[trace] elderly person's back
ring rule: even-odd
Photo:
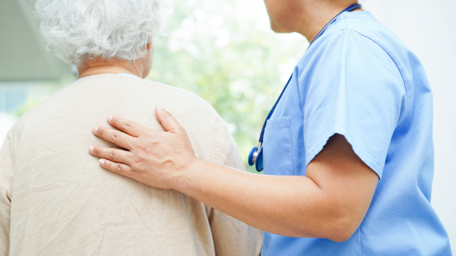
[[[37,0],[37,13],[42,20],[41,27],[43,35],[49,44],[63,60],[78,66],[80,79],[60,91],[24,115],[10,131],[0,154],[0,255],[227,255],[258,255],[261,247],[261,233],[234,219],[190,197],[172,190],[159,190],[145,186],[135,181],[103,170],[96,159],[89,154],[87,145],[103,144],[89,132],[95,124],[106,123],[107,115],[120,115],[155,129],[162,129],[154,114],[155,105],[159,104],[171,111],[187,131],[195,151],[200,158],[239,168],[244,167],[235,145],[225,124],[209,104],[191,93],[159,83],[143,80],[150,70],[153,51],[152,36],[159,30],[162,23],[163,2],[159,0],[138,0],[134,1],[116,0]]]

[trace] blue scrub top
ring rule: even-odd
[[[294,238],[265,233],[263,256],[295,255],[452,255],[447,234],[430,203],[434,164],[434,155],[432,135],[433,113],[431,89],[425,72],[420,62],[401,40],[376,20],[368,11],[343,13],[306,52],[294,70],[290,83],[265,129],[264,146],[264,173],[271,175],[306,175],[306,167],[323,148],[329,138],[337,133],[345,136],[357,155],[380,177],[371,205],[361,225],[352,237],[345,242],[337,243],[327,239]]]

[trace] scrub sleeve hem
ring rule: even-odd
[[[337,126],[333,129],[332,129],[327,133],[323,137],[306,155],[306,166],[308,166],[311,161],[322,151],[324,147],[327,143],[330,138],[336,134],[340,134],[340,135],[344,136],[348,143],[352,146],[353,150],[358,157],[370,168],[377,174],[380,180],[382,176],[383,170],[383,165],[379,163],[370,155],[356,145],[349,135],[347,135],[346,129],[340,126]]]

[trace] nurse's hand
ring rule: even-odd
[[[260,175],[239,171],[226,166],[213,163],[196,158],[185,131],[167,111],[156,107],[156,115],[165,131],[155,131],[119,117],[108,118],[108,123],[121,131],[103,127],[96,127],[93,132],[97,136],[118,145],[125,150],[92,146],[90,150],[92,154],[101,158],[100,163],[107,170],[126,176],[153,187],[165,189],[174,189],[198,200],[253,227],[267,232],[290,237],[303,237],[326,238],[336,242],[346,241],[354,234],[363,220],[371,203],[379,178],[354,152],[351,146],[341,134],[332,136],[325,147],[308,165],[305,176],[286,176]]]
[[[94,146],[90,146],[89,150],[91,154],[100,158],[100,165],[108,170],[136,180],[150,186],[163,189],[175,189],[176,182],[184,169],[190,166],[197,160],[185,130],[177,122],[171,114],[159,106],[155,109],[157,118],[165,130],[165,131],[152,130],[134,122],[118,117],[108,117],[108,123],[121,131],[106,127],[96,126],[93,129],[93,134],[105,140],[113,143],[127,150]]]

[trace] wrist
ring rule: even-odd
[[[177,172],[174,178],[174,182],[172,182],[173,186],[173,189],[183,193],[188,194],[189,189],[193,186],[194,182],[195,183],[201,182],[200,181],[195,174],[200,168],[201,170],[201,165],[204,160],[200,159],[195,156],[187,162],[187,164],[181,168],[181,170]]]

